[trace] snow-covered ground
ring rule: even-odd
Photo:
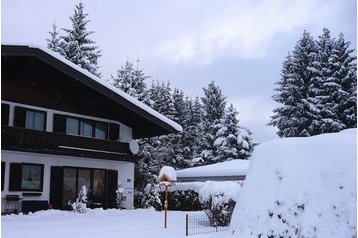
[[[324,134],[307,138],[289,138],[270,141],[257,146],[253,155],[251,166],[238,198],[231,224],[227,237],[239,238],[254,237],[284,237],[309,237],[326,238],[330,237],[341,238],[347,238],[356,237],[357,233],[357,143],[357,129],[350,129],[338,133]]]
[[[154,238],[163,237],[174,238],[185,237],[185,214],[195,214],[201,212],[188,212],[168,211],[168,228],[164,230],[164,212],[158,212],[150,209],[122,210],[110,209],[106,210],[98,209],[94,209],[87,213],[81,214],[68,211],[51,210],[45,211],[41,211],[28,215],[10,215],[2,216],[1,221],[1,238],[40,238],[44,237],[49,238],[97,238],[101,237],[110,238]],[[196,238],[205,238],[203,237],[217,238],[222,237],[223,232],[214,233],[192,236]]]

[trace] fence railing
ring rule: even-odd
[[[211,226],[210,223],[208,216],[204,213],[202,214],[196,214],[194,215],[190,214],[186,214],[186,236],[190,236],[191,235],[207,233],[215,232],[224,231],[229,229],[229,225],[225,227]]]

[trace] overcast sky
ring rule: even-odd
[[[289,51],[291,51],[305,29],[309,31],[316,38],[322,31],[323,26],[329,28],[333,36],[337,36],[340,32],[344,33],[346,39],[352,42],[351,48],[357,49],[357,9],[356,0],[248,0],[244,1],[234,0],[151,0],[109,0],[103,1],[83,0],[90,22],[86,27],[96,32],[91,36],[103,53],[100,62],[103,79],[108,79],[128,59],[134,60],[141,58],[140,66],[144,69],[145,74],[150,75],[152,80],[170,81],[171,85],[184,90],[189,96],[202,95],[202,87],[206,87],[213,80],[221,87],[229,103],[233,103],[238,110],[241,125],[247,126],[253,133],[254,140],[261,142],[277,137],[274,128],[265,125],[270,121],[271,110],[277,106],[271,98],[275,84],[278,80],[282,62]],[[69,16],[73,14],[74,5],[79,2],[71,0],[46,1],[42,0],[2,0],[1,32],[2,43],[30,42],[38,45],[45,46],[51,26],[55,21],[59,28],[70,28]],[[149,87],[152,81],[147,81]]]

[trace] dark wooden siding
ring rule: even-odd
[[[8,57],[2,56],[2,86],[1,91],[3,100],[32,105],[47,108],[79,114],[105,118],[121,122],[127,125],[133,129],[133,134],[135,138],[164,134],[169,132],[160,126],[164,122],[158,121],[159,124],[153,123],[145,117],[138,115],[135,111],[128,108],[111,99],[110,95],[100,94],[97,90],[82,83],[83,79],[83,75],[80,76],[81,80],[76,79],[64,72],[57,69],[49,65],[34,57],[23,57],[15,56]]]

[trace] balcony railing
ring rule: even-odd
[[[101,159],[120,160],[132,160],[136,157],[130,152],[128,143],[119,142],[79,136],[69,135],[58,133],[34,130],[16,127],[2,126],[1,134],[2,144],[1,142],[2,149],[38,152],[85,157],[89,157]]]

